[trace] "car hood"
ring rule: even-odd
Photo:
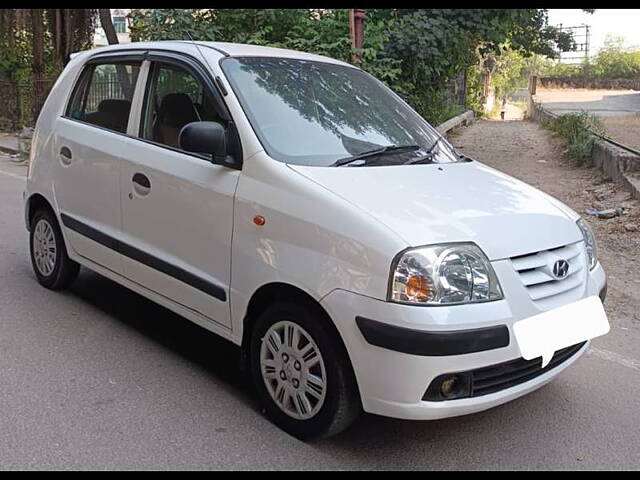
[[[579,216],[571,209],[552,197],[516,179],[476,161],[459,163],[364,167],[317,167],[289,165],[296,171],[359,207],[387,226],[411,246],[448,242],[474,241],[492,261],[552,248],[582,240],[582,236],[575,222]]]

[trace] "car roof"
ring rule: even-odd
[[[197,55],[195,50],[205,48],[214,50],[223,55],[233,57],[241,57],[245,56],[258,57],[270,57],[291,58],[337,64],[354,68],[358,68],[350,64],[339,60],[324,56],[292,50],[272,47],[223,42],[199,41],[195,42],[184,40],[186,41],[168,40],[170,41],[136,42],[99,47],[80,53],[84,53],[91,56],[98,53],[114,52],[117,51],[148,49],[160,49],[177,51]],[[198,44],[197,48],[194,44]]]

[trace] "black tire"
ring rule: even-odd
[[[49,289],[56,290],[63,289],[69,286],[77,276],[79,271],[80,265],[68,258],[66,247],[59,225],[55,216],[51,210],[47,208],[41,208],[32,216],[30,227],[30,254],[33,269],[39,283]],[[36,262],[34,250],[34,238],[36,227],[40,221],[47,223],[52,229],[55,241],[55,262],[52,271],[48,273],[41,272]]]
[[[271,305],[264,310],[257,319],[251,335],[250,346],[250,370],[261,403],[270,419],[278,426],[290,434],[302,440],[306,440],[334,435],[344,430],[358,417],[362,410],[360,397],[351,365],[337,332],[327,325],[328,319],[316,308],[303,302],[279,302]],[[326,391],[324,401],[315,415],[308,419],[296,419],[284,412],[275,402],[267,389],[262,375],[260,363],[260,354],[262,339],[271,326],[282,321],[289,321],[302,327],[312,338],[319,350],[325,366],[326,382]]]

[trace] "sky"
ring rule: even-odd
[[[578,26],[584,24],[590,25],[590,56],[596,54],[603,45],[607,34],[611,34],[624,37],[626,46],[636,46],[640,48],[640,9],[596,9],[594,13],[590,14],[578,9],[549,9],[549,25]]]

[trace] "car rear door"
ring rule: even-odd
[[[225,327],[230,327],[229,293],[234,194],[239,177],[239,170],[211,163],[211,158],[182,150],[178,141],[180,129],[189,122],[202,120],[217,121],[227,126],[228,112],[221,110],[222,101],[206,71],[195,64],[179,57],[151,54],[144,96],[140,106],[138,140],[129,146],[123,156],[121,175],[122,228],[123,232],[121,248],[124,276]]]
[[[76,253],[113,271],[121,273],[121,266],[116,246],[121,226],[120,203],[120,178],[121,158],[124,148],[130,113],[130,108],[142,60],[132,57],[107,58],[88,61],[79,76],[63,116],[58,118],[53,138],[55,198],[69,245]]]

